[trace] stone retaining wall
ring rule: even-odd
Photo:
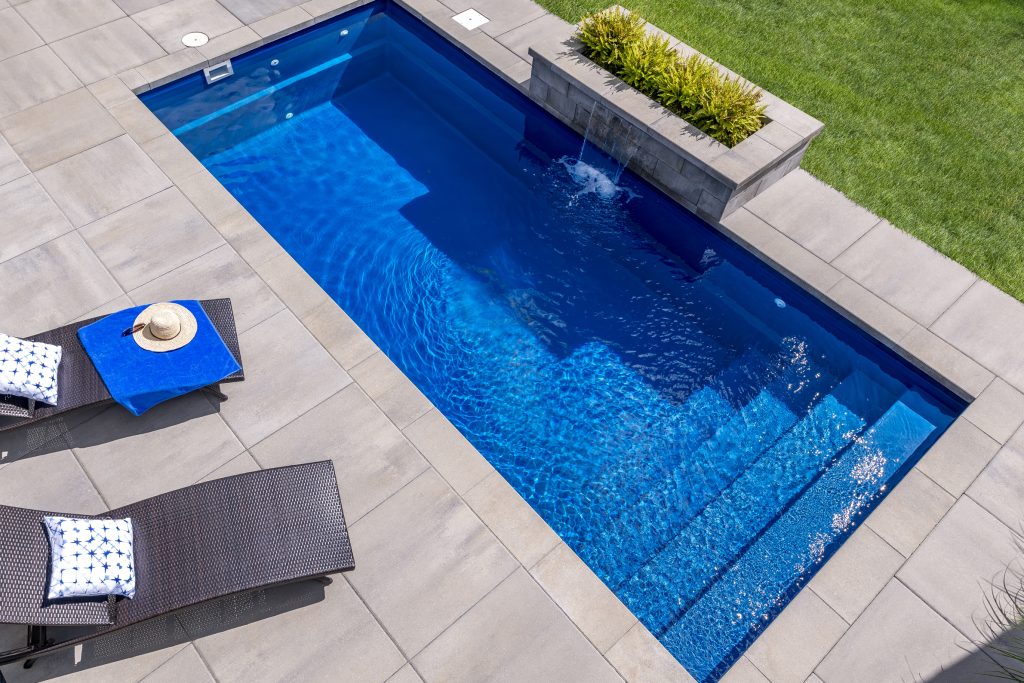
[[[728,215],[800,165],[801,159],[812,139],[823,129],[823,123],[764,91],[767,123],[756,133],[731,149],[715,140],[583,56],[575,40],[543,42],[532,46],[529,51],[533,59],[529,93],[537,103],[634,171],[663,190],[687,208],[713,223]],[[694,49],[669,36],[672,46],[684,55],[694,54]],[[717,63],[718,68],[733,78],[737,75]],[[649,24],[649,31],[661,32]]]

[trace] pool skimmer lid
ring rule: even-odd
[[[182,37],[181,42],[187,47],[199,47],[207,44],[209,40],[207,34],[199,32],[193,32],[186,34]]]
[[[453,19],[468,30],[472,30],[489,22],[489,19],[474,9],[470,8],[454,16]]]

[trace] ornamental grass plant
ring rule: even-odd
[[[699,55],[683,56],[671,47],[667,38],[646,32],[646,21],[639,15],[616,8],[591,15],[583,20],[577,33],[585,56],[620,78],[629,85],[660,103],[713,138],[731,147],[737,144],[763,126],[765,106],[760,102],[761,94],[756,87],[721,73],[710,60]]]

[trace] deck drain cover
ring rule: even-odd
[[[188,47],[199,47],[205,45],[209,41],[209,37],[205,33],[197,32],[191,32],[182,37],[181,42]]]
[[[455,15],[453,19],[466,28],[471,30],[489,22],[489,19],[476,10],[471,8]]]

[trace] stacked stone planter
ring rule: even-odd
[[[731,148],[715,140],[583,56],[574,40],[537,43],[528,50],[533,58],[529,92],[533,99],[596,145],[706,220],[717,222],[799,166],[805,150],[824,124],[767,92],[763,92],[767,122],[758,132]],[[686,56],[697,52],[669,35],[672,47]],[[735,77],[734,73],[716,64],[721,71]],[[647,30],[665,35],[650,24]]]

